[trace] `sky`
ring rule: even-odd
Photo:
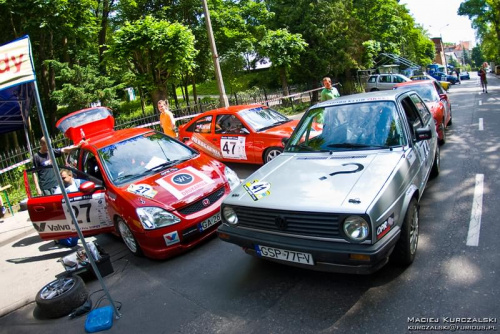
[[[476,44],[475,31],[471,27],[471,22],[467,16],[460,16],[457,14],[460,4],[464,0],[400,0],[400,4],[405,4],[417,23],[423,26],[429,33],[429,37],[442,37],[444,43],[457,43],[461,41],[470,41],[474,47]]]

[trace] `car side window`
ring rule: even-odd
[[[377,76],[371,76],[368,81],[370,83],[376,83],[377,79]]]
[[[400,77],[395,75],[394,75],[393,78],[393,82],[396,83],[400,83],[405,81]]]
[[[380,78],[380,82],[383,83],[391,83],[391,76],[387,75],[381,75]]]
[[[415,129],[422,128],[423,126],[419,115],[416,107],[410,97],[405,97],[401,102],[401,104],[405,113],[409,128],[413,137],[414,137],[414,135]]]
[[[83,161],[83,172],[97,179],[102,181],[103,179],[101,171],[97,161],[97,159],[93,153],[86,151],[88,152],[84,152]]]
[[[222,134],[240,134],[245,133],[243,129],[245,128],[241,121],[234,115],[225,114],[221,115],[218,115],[216,119],[216,128],[215,132]]]
[[[445,94],[445,92],[441,85],[437,82],[433,82],[434,85],[439,95],[440,94]]]
[[[428,124],[427,123],[432,116],[425,104],[420,97],[415,94],[411,94],[411,98],[417,108],[417,110],[420,115],[422,119],[424,124]]]
[[[209,133],[211,132],[212,122],[212,116],[210,115],[201,118],[189,126],[186,131],[188,132],[205,133]]]
[[[67,155],[66,160],[66,165],[73,168],[77,168],[78,166],[78,160],[80,153],[80,149],[77,149],[72,151]]]

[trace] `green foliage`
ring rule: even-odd
[[[149,15],[132,23],[128,22],[119,30],[115,33],[114,38],[107,53],[107,57],[112,57],[129,65],[129,67],[136,76],[137,85],[144,86],[150,91],[153,102],[166,98],[167,94],[166,88],[169,78],[178,77],[184,73],[188,73],[195,68],[194,58],[197,52],[194,47],[194,35],[187,27],[179,23],[173,23],[158,20]]]
[[[484,63],[485,59],[482,53],[481,47],[479,46],[477,46],[472,49],[472,53],[471,58],[473,63],[473,67],[477,69]]]
[[[56,78],[60,83],[60,88],[53,91],[51,96],[59,105],[64,106],[70,112],[89,107],[92,102],[100,101],[102,105],[116,109],[119,104],[117,97],[117,91],[124,88],[123,84],[116,85],[111,78],[101,75],[97,69],[93,66],[83,66],[74,65],[71,67],[66,63],[62,63],[55,61],[48,61],[54,69],[57,74]]]
[[[472,26],[477,30],[477,35],[481,41],[481,52],[486,58],[497,62],[500,61],[500,2],[496,0],[465,0],[460,5],[458,12],[459,15],[467,16],[472,22]]]

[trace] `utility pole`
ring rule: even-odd
[[[229,104],[227,96],[225,92],[222,75],[221,73],[218,55],[213,34],[210,17],[209,11],[206,0],[202,0],[205,17],[207,30],[208,35],[212,54],[214,65],[216,78],[220,96],[220,107],[229,107]]]

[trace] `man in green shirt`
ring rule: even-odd
[[[334,99],[340,97],[340,95],[338,91],[335,87],[333,87],[331,82],[331,78],[327,77],[323,77],[323,83],[324,87],[322,91],[321,92],[321,101],[326,101],[332,99]]]

